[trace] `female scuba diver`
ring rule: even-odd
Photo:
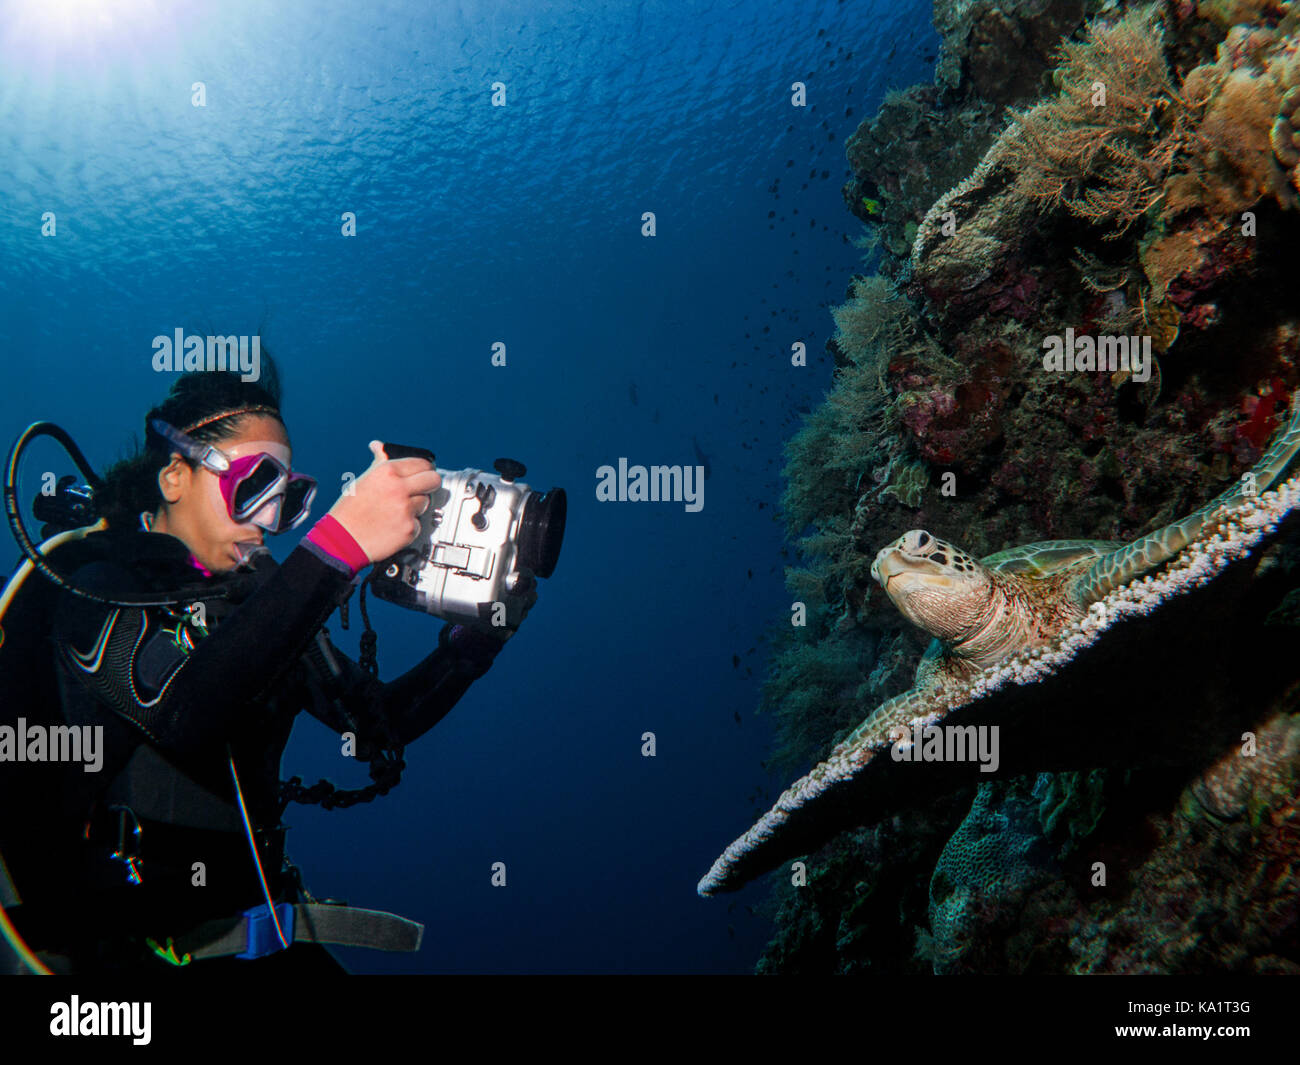
[[[44,580],[22,591],[6,624],[11,641],[27,637],[25,682],[4,684],[5,702],[31,722],[102,728],[101,771],[54,763],[9,765],[0,847],[21,903],[8,909],[13,927],[40,964],[53,972],[200,971],[243,966],[289,972],[345,972],[323,943],[416,950],[421,927],[398,916],[313,900],[285,856],[281,814],[290,799],[335,805],[332,785],[280,784],[279,763],[296,715],[305,708],[371,760],[372,794],[385,792],[396,779],[375,771],[375,760],[400,774],[402,748],[443,719],[511,635],[446,624],[431,655],[387,685],[332,646],[322,624],[349,597],[361,569],[409,545],[441,477],[424,458],[387,459],[378,440],[370,443],[373,461],[279,565],[264,547],[263,536],[295,529],[307,519],[317,482],[294,471],[275,364],[264,355],[260,383],[223,371],[187,373],[146,417],[145,447],[108,470],[94,503],[107,528],[51,550],[48,560],[75,585],[108,598],[202,584],[225,593],[192,609],[114,604],[76,596]]]

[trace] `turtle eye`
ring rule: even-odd
[[[918,535],[917,542],[918,547],[925,547],[931,542],[931,535],[922,530]]]

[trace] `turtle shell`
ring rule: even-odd
[[[1123,541],[1058,540],[1036,542],[1008,549],[981,559],[982,564],[989,569],[1006,574],[1012,574],[1037,579],[1071,568],[1085,561],[1090,562],[1123,546]]]

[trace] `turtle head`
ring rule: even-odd
[[[879,552],[871,567],[870,573],[906,618],[942,641],[958,643],[968,638],[986,623],[995,587],[987,569],[978,561],[957,547],[922,530],[911,530]]]

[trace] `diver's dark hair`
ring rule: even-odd
[[[259,380],[246,382],[235,372],[223,370],[188,372],[174,382],[166,399],[146,413],[144,445],[135,438],[132,452],[109,467],[103,477],[103,485],[95,491],[96,512],[114,529],[137,529],[140,511],[155,511],[163,501],[158,485],[158,473],[170,463],[174,448],[149,428],[150,419],[159,418],[198,441],[215,443],[238,434],[248,417],[272,416],[284,423],[280,414],[282,393],[278,370],[270,353],[262,347]],[[225,411],[236,411],[250,406],[270,409],[213,418]],[[192,468],[198,463],[185,459]]]

